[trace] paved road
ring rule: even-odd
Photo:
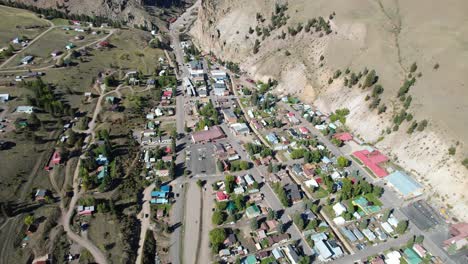
[[[138,215],[137,217],[140,221],[141,223],[141,227],[138,251],[137,252],[136,264],[138,264],[142,263],[143,251],[146,236],[147,230],[148,230],[150,226],[151,216],[151,207],[150,203],[151,197],[151,193],[155,187],[154,183],[144,189],[143,194],[143,202],[142,209]]]
[[[187,251],[184,247],[185,244],[182,237],[186,231],[186,219],[185,215],[187,206],[186,203],[186,196],[191,198],[187,200],[192,201],[192,197],[186,195],[187,187],[182,187],[188,185],[181,182],[185,179],[179,175],[179,177],[172,182],[173,192],[179,194],[179,197],[171,209],[170,222],[172,226],[181,224],[182,226],[175,229],[171,235],[170,259],[174,263],[184,263],[182,253]],[[180,46],[178,29],[185,19],[188,19],[192,10],[200,6],[200,1],[197,1],[192,7],[188,8],[184,14],[183,14],[171,25],[170,30],[171,43],[174,48],[174,53],[176,56],[176,64],[184,65],[183,53]],[[185,110],[184,87],[179,85],[176,100],[176,129],[178,134],[184,133],[185,123]],[[185,157],[182,150],[180,148],[176,158],[176,168],[180,168],[184,166],[185,162]],[[176,77],[180,80],[189,75],[188,69],[185,67],[180,67],[181,72],[176,72]],[[181,146],[189,143],[185,137],[177,139],[177,146]],[[188,241],[189,245],[193,243],[193,241]],[[169,55],[166,54],[167,58],[170,59]]]

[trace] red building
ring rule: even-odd
[[[221,191],[219,191],[216,193],[216,197],[219,202],[226,201],[229,199],[229,196],[225,193]]]
[[[344,142],[353,140],[353,136],[349,133],[348,132],[344,132],[342,133],[335,133],[337,134],[333,135],[333,138],[335,138]]]
[[[381,153],[377,150],[373,150],[370,152],[369,150],[365,149],[366,150],[357,151],[352,154],[357,158],[377,176],[377,177],[382,178],[388,175],[388,172],[382,167],[381,166],[382,163],[386,162],[390,159],[389,158]]]
[[[46,171],[50,171],[54,166],[60,164],[61,160],[61,156],[59,152],[57,151],[55,151],[52,155],[47,166],[45,168]]]

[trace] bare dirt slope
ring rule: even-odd
[[[468,157],[468,95],[468,59],[468,19],[464,10],[468,10],[468,2],[461,0],[450,0],[446,1],[428,0],[405,1],[401,0],[354,0],[350,1],[328,0],[300,0],[278,1],[250,0],[203,0],[198,19],[191,32],[202,49],[213,52],[222,59],[240,63],[241,68],[257,79],[266,80],[271,77],[280,81],[277,91],[284,94],[288,93],[300,95],[303,100],[315,103],[322,111],[331,112],[338,108],[347,107],[351,110],[347,125],[355,133],[397,159],[398,163],[415,174],[418,179],[426,185],[427,193],[443,207],[453,207],[452,212],[460,219],[468,220],[468,198],[463,194],[468,187],[468,170],[461,165],[461,160]],[[380,84],[385,88],[380,101],[388,107],[385,113],[378,115],[376,110],[370,111],[365,97],[370,93],[370,89],[346,88],[343,84],[343,75],[328,85],[328,80],[338,68],[343,71],[348,67],[356,73],[366,68],[376,70]],[[406,133],[411,122],[403,122],[397,132],[381,133],[391,127],[394,114],[401,111],[403,105],[397,98],[398,90],[409,73],[412,62],[417,62],[417,69],[413,74],[422,73],[408,93],[413,99],[408,111],[418,122],[426,118],[430,125],[422,132]],[[327,20],[334,11],[336,16],[329,22],[333,32],[320,37],[318,32],[307,33],[303,30],[295,36],[287,35],[284,39],[278,38],[283,32],[288,33],[288,26],[295,26],[315,17],[322,16]],[[290,17],[286,25],[274,30],[264,39],[255,33],[249,34],[249,27],[268,25],[276,3],[287,3],[288,7],[286,14]],[[260,39],[259,53],[253,54],[255,39]],[[448,148],[456,145],[456,155],[448,156]],[[257,12],[265,18],[265,23],[257,22]],[[438,63],[438,69],[433,68]]]

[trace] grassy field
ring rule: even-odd
[[[95,35],[84,33],[86,32],[78,32],[71,30],[67,31],[61,28],[55,28],[46,34],[36,42],[32,44],[19,56],[18,56],[5,67],[14,67],[19,65],[22,58],[27,55],[31,55],[35,57],[33,63],[34,67],[38,67],[47,65],[53,63],[53,59],[51,55],[52,51],[59,50],[65,53],[66,51],[65,46],[69,43],[75,44],[77,48],[81,47],[103,37],[104,35],[103,33]],[[75,40],[75,37],[79,35],[84,36],[84,40]]]
[[[49,25],[45,20],[41,19],[35,14],[28,11],[2,6],[0,6],[0,16],[2,20],[0,24],[0,47],[7,46],[10,41],[14,38],[20,36],[24,36],[31,39],[42,32],[42,31],[46,30]],[[38,28],[30,29],[26,29],[33,26],[38,26]]]
[[[60,68],[48,70],[44,79],[54,83],[63,88],[71,90],[78,93],[82,93],[90,90],[91,85],[96,77],[98,72],[102,72],[106,70],[114,70],[118,72],[118,77],[124,77],[126,71],[132,69],[140,70],[145,74],[149,74],[153,73],[159,57],[164,56],[163,50],[147,48],[147,42],[150,38],[149,33],[137,30],[131,29],[129,30],[121,30],[113,35],[108,41],[115,47],[107,50],[95,50],[91,51],[91,55],[84,58],[87,62],[81,62],[76,66],[68,68]]]
[[[118,263],[121,255],[124,241],[121,240],[121,235],[118,221],[114,220],[110,216],[102,214],[96,214],[92,219],[89,224],[89,228],[88,233],[89,239],[95,243],[101,250],[105,249],[105,251],[111,263]]]

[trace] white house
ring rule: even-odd
[[[16,112],[21,113],[23,113],[30,114],[34,112],[34,107],[32,106],[19,106],[16,108]]]
[[[0,94],[0,102],[5,102],[9,100],[9,94]]]
[[[346,207],[345,207],[340,203],[336,203],[333,207],[333,209],[335,213],[336,216],[340,216],[342,214],[347,211]]]

